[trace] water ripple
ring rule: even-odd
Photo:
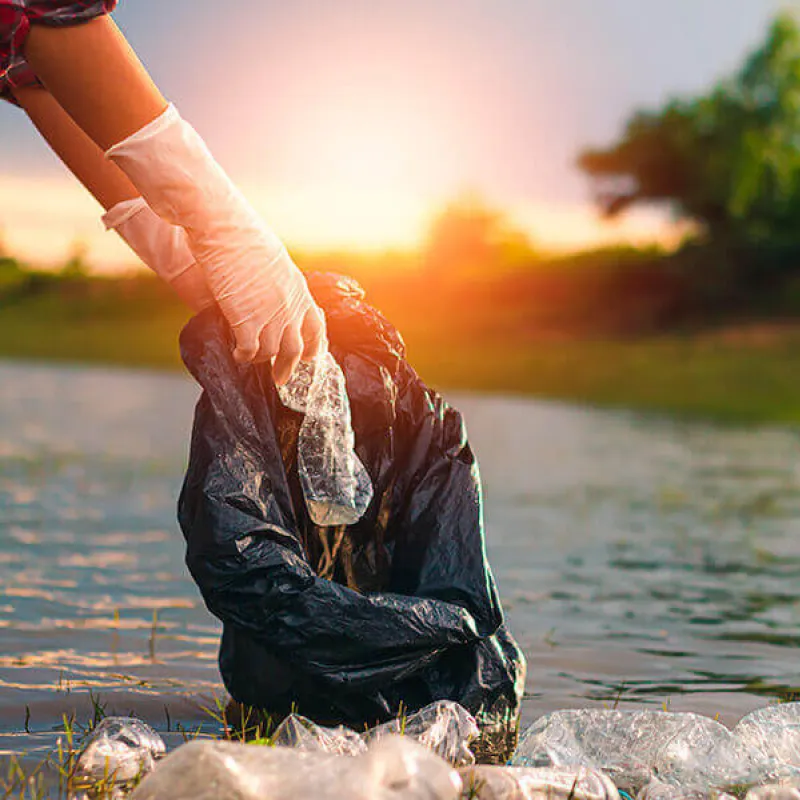
[[[788,696],[797,686],[795,649],[800,642],[800,468],[797,430],[785,428],[720,428],[522,400],[463,396],[453,398],[466,414],[485,483],[488,548],[511,626],[530,659],[526,717],[556,708],[597,703],[648,703],[735,719],[769,697]],[[175,720],[198,723],[204,718],[198,698],[221,692],[216,662],[219,625],[207,612],[185,568],[175,514],[196,391],[186,378],[145,373],[0,363],[0,701],[0,752],[41,748],[64,712],[87,713],[89,691],[102,694],[110,710],[135,710],[163,730],[165,704]],[[20,734],[26,706],[30,708],[33,734]]]

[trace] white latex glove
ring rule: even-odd
[[[171,286],[183,300],[195,310],[201,310],[214,302],[201,268],[197,265],[191,252],[183,229],[169,224],[153,212],[142,197],[118,203],[102,216],[102,221],[107,230],[115,230],[144,263]]]
[[[192,254],[205,273],[210,290],[232,328],[236,339],[235,357],[241,361],[274,359],[273,372],[277,384],[287,382],[300,359],[314,358],[324,338],[324,318],[314,302],[304,278],[277,236],[266,226],[210,154],[201,138],[171,104],[157,119],[107,151],[106,156],[122,168],[150,206],[162,218],[185,229]]]

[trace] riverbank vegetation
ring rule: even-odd
[[[530,395],[608,406],[660,411],[730,420],[800,421],[800,319],[783,297],[783,314],[712,314],[700,320],[687,317],[682,324],[655,325],[656,311],[645,314],[645,300],[634,323],[601,287],[625,281],[625,271],[615,268],[604,276],[579,278],[580,268],[573,265],[574,277],[549,280],[548,274],[521,274],[512,279],[438,283],[434,288],[422,273],[375,276],[372,264],[361,277],[370,299],[404,333],[411,361],[429,383],[440,388]],[[0,301],[0,357],[181,369],[176,336],[190,313],[155,279],[146,274],[119,279],[78,276],[62,277],[21,271],[12,290],[8,279]],[[325,261],[315,267],[346,269]],[[649,289],[635,289],[645,298]]]
[[[440,388],[523,394],[595,404],[737,420],[800,421],[800,155],[800,29],[791,15],[778,16],[761,44],[735,73],[700,96],[674,99],[660,109],[634,113],[617,143],[581,153],[577,163],[591,181],[600,213],[612,217],[642,203],[667,205],[691,232],[677,249],[619,247],[564,256],[544,255],[499,212],[471,199],[456,202],[438,214],[420,251],[374,255],[293,253],[302,268],[354,275],[367,290],[367,297],[404,333],[411,361],[427,381]],[[180,369],[176,335],[188,314],[163,286],[144,273],[114,279],[89,275],[77,257],[59,273],[36,272],[8,257],[0,260],[0,356]]]

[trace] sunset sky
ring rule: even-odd
[[[733,68],[762,36],[771,15],[788,3],[774,0],[285,0],[231,5],[209,0],[121,0],[115,17],[165,93],[206,138],[210,148],[268,220],[290,244],[310,248],[411,246],[419,241],[431,211],[462,192],[476,192],[505,210],[544,247],[563,248],[622,238],[651,238],[663,223],[658,214],[641,213],[613,227],[600,224],[590,206],[586,181],[574,167],[576,154],[585,146],[610,143],[634,107],[657,106],[671,95],[699,91]],[[133,263],[133,258],[99,225],[99,207],[72,181],[16,108],[0,106],[0,229],[7,250],[42,263],[61,260],[76,238],[88,243],[91,261],[99,267]]]

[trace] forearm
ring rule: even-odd
[[[313,358],[324,344],[324,319],[311,296],[303,276],[277,235],[263,222],[213,158],[196,130],[168,105],[113,21],[107,15],[75,27],[30,26],[24,48],[26,59],[57,102],[97,146],[123,170],[153,213],[186,231],[186,244],[201,268],[210,291],[231,326],[235,341],[234,356],[240,361],[273,361],[273,376],[278,384],[287,381],[302,357]]]
[[[104,158],[103,152],[63,109],[50,92],[38,87],[17,88],[13,94],[39,132],[57,155],[90,193],[91,193],[107,211],[120,202],[137,197],[139,193],[130,181],[118,167]]]
[[[103,16],[85,24],[72,27],[52,27],[33,25],[26,42],[25,56],[37,75],[61,106],[103,151],[132,134],[156,118],[165,110],[167,103],[110,16]],[[120,94],[124,95],[124,102],[120,102]]]
[[[71,118],[48,91],[37,87],[15,89],[15,98],[52,149],[85,187],[107,211],[118,208],[119,204],[139,198],[139,193],[122,171],[114,164],[105,158],[103,152]],[[212,302],[202,271],[194,262],[185,243],[182,232],[143,209],[137,220],[113,221],[109,224],[154,272],[169,283],[184,302],[195,310],[200,310]],[[112,212],[111,219],[121,216]]]

